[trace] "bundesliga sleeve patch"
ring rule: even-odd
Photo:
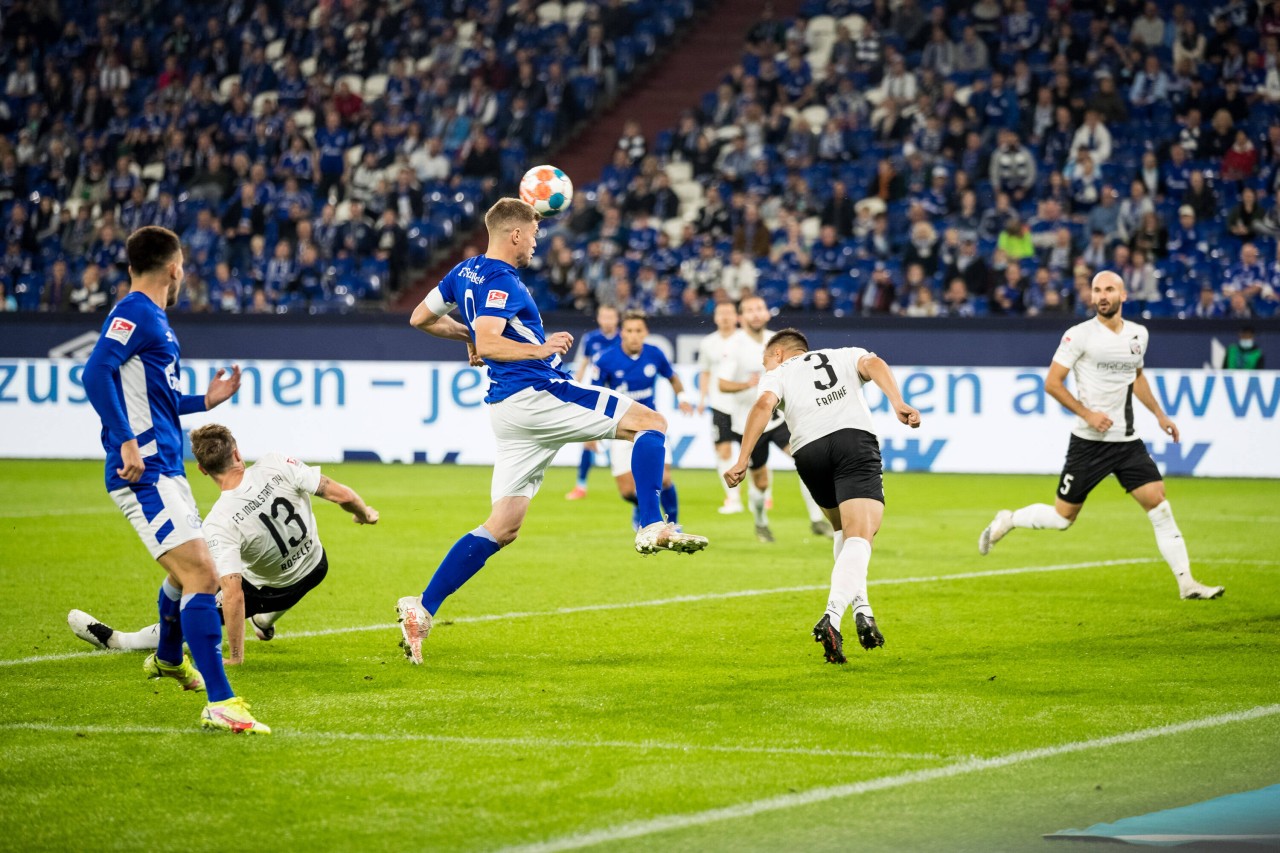
[[[506,291],[494,289],[489,291],[485,303],[485,308],[505,308],[508,300],[509,295]]]
[[[105,337],[115,340],[122,344],[127,343],[136,327],[135,323],[126,319],[117,317],[113,319],[105,335]]]

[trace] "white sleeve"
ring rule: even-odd
[[[708,341],[705,338],[699,348],[698,360],[699,372],[711,372],[713,367]]]
[[[215,562],[216,570],[219,578],[234,574],[243,574],[245,565],[241,553],[240,535],[237,530],[218,521],[205,520],[204,531],[206,543]]]
[[[757,386],[758,390],[756,400],[766,392],[772,392],[778,399],[780,404],[784,398],[783,390],[784,384],[781,377],[781,369],[775,368],[774,370],[764,373]]]
[[[300,491],[313,495],[319,487],[321,476],[321,468],[317,466],[309,466],[292,457],[287,457],[277,453],[270,453],[258,460],[257,465],[264,465],[283,474],[289,484]]]
[[[1052,361],[1069,369],[1073,368],[1075,364],[1083,354],[1083,347],[1079,337],[1081,333],[1075,330],[1068,330],[1053,357]]]
[[[439,287],[432,289],[422,301],[430,311],[437,316],[443,317],[451,312],[457,307],[455,303],[446,302],[444,298],[440,293]]]
[[[849,358],[854,378],[861,384],[865,384],[869,380],[863,379],[860,369],[860,362],[864,357],[873,356],[876,354],[863,348],[857,347],[849,347],[842,350]]]

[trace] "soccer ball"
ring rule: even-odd
[[[570,205],[573,195],[573,185],[569,177],[560,169],[551,165],[540,165],[529,169],[524,175],[520,183],[519,194],[521,199],[532,206],[543,217],[553,216],[564,210]]]

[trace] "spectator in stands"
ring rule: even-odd
[[[978,35],[976,28],[972,25],[967,25],[963,28],[961,42],[956,46],[954,67],[957,72],[970,75],[987,71],[990,65],[989,58],[989,52],[987,46]]]
[[[979,254],[976,240],[971,236],[962,237],[960,250],[953,264],[948,266],[944,274],[945,280],[952,281],[958,278],[963,281],[968,294],[985,297],[988,293],[990,282],[990,268],[985,259]]]
[[[939,268],[938,236],[932,224],[928,220],[916,222],[911,228],[910,239],[906,245],[903,255],[903,264],[908,267],[916,264],[926,276],[933,277]]]
[[[1223,157],[1221,167],[1221,176],[1224,181],[1244,181],[1250,178],[1255,174],[1258,164],[1258,152],[1248,134],[1244,129],[1238,129],[1232,146]]]
[[[105,311],[111,304],[110,295],[103,287],[101,279],[101,270],[96,264],[91,263],[86,266],[81,275],[79,286],[73,290],[70,299],[73,306],[81,312],[86,313]]]
[[[1159,287],[1159,281],[1154,268],[1147,255],[1142,249],[1135,249],[1131,252],[1128,265],[1118,271],[1124,283],[1127,298],[1148,303],[1160,301],[1162,297]]]
[[[895,297],[895,287],[891,273],[883,261],[876,263],[869,281],[857,295],[854,300],[854,311],[862,316],[881,315],[896,312],[898,306]]]
[[[1131,182],[1129,195],[1120,203],[1117,216],[1117,235],[1123,242],[1129,242],[1139,229],[1143,217],[1149,213],[1154,213],[1155,209],[1151,198],[1147,195],[1146,186],[1140,179],[1136,179]]]
[[[1088,151],[1094,166],[1101,166],[1109,161],[1112,151],[1112,134],[1102,122],[1098,109],[1089,109],[1085,114],[1084,123],[1076,132],[1071,145],[1070,158],[1077,159],[1081,151]]]
[[[1263,212],[1258,204],[1256,191],[1251,186],[1247,186],[1241,191],[1239,201],[1231,210],[1227,219],[1227,229],[1233,235],[1240,238],[1249,238],[1255,234],[1263,219]]]
[[[1168,236],[1167,231],[1154,210],[1149,210],[1142,215],[1138,226],[1131,236],[1129,242],[1131,250],[1142,250],[1148,258],[1155,259],[1163,258],[1167,252]]]
[[[1030,151],[1022,145],[1016,132],[1010,129],[1000,130],[998,147],[991,157],[990,166],[990,181],[995,191],[1007,193],[1016,201],[1021,202],[1034,189],[1037,174],[1036,163]]]
[[[1020,216],[1013,214],[1007,220],[1004,228],[999,235],[996,246],[1007,255],[1013,265],[1022,260],[1034,257],[1035,249],[1027,224]]]

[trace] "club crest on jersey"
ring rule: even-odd
[[[505,308],[509,296],[508,292],[494,289],[489,291],[487,295],[485,304],[487,308]]]
[[[107,337],[123,344],[127,343],[136,327],[135,323],[123,318],[118,317],[113,319],[105,335]]]
[[[1131,339],[1130,346],[1130,350],[1132,354],[1141,355],[1142,352],[1140,339],[1136,336]]]

